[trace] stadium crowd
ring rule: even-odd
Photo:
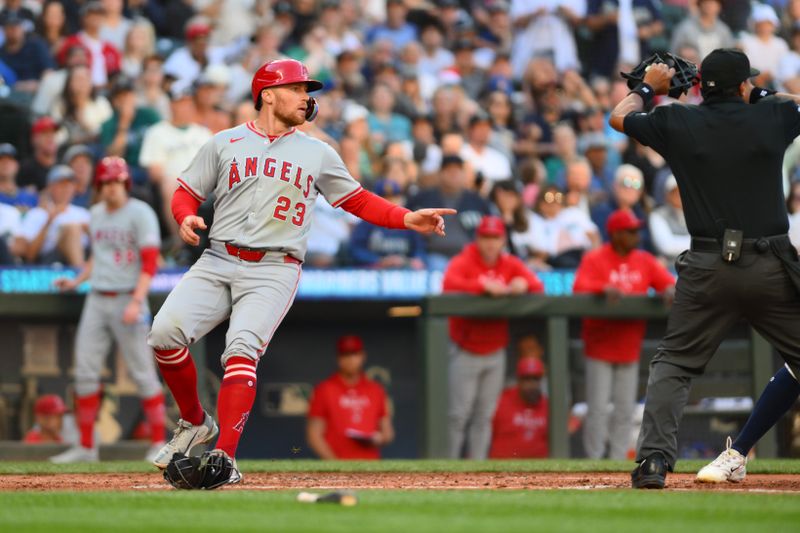
[[[0,262],[7,264],[82,264],[86,255],[85,223],[92,200],[93,163],[103,155],[123,155],[133,169],[133,195],[151,203],[161,215],[165,265],[188,265],[196,255],[181,244],[168,206],[176,181],[199,147],[214,133],[255,117],[248,90],[253,71],[266,61],[282,57],[299,58],[325,86],[319,94],[320,114],[305,130],[330,142],[341,154],[351,173],[368,188],[411,208],[433,204],[459,208],[444,239],[425,241],[410,232],[388,232],[361,222],[319,200],[309,243],[308,266],[324,267],[350,265],[378,268],[442,268],[471,241],[481,216],[491,213],[501,216],[508,228],[507,248],[534,269],[576,268],[584,252],[606,241],[606,218],[617,208],[627,208],[649,223],[640,245],[669,262],[687,245],[688,236],[674,179],[661,156],[607,127],[607,113],[629,90],[618,74],[654,51],[673,51],[698,63],[712,48],[740,46],[761,73],[758,85],[800,92],[800,1],[693,0],[457,0],[241,0],[6,0],[0,12],[0,128]],[[786,152],[786,186],[800,177],[800,142]],[[791,214],[798,210],[794,191],[787,202]],[[700,94],[692,90],[684,99],[698,103]]]

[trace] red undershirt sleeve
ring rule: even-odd
[[[198,200],[187,191],[181,187],[178,187],[173,196],[171,203],[171,210],[176,221],[180,226],[186,217],[196,215],[201,204],[202,203]]]
[[[154,276],[157,270],[157,261],[159,253],[158,247],[147,247],[140,250],[141,264],[141,268],[142,272]]]
[[[393,229],[407,229],[404,220],[405,214],[411,211],[401,206],[396,205],[366,190],[362,190],[339,206],[348,212],[368,222],[376,225]],[[174,199],[173,201],[173,214],[174,212]]]

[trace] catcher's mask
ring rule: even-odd
[[[646,71],[652,64],[663,63],[669,67],[675,69],[675,74],[670,82],[669,96],[676,99],[688,92],[690,88],[699,82],[697,65],[681,57],[671,53],[654,53],[650,57],[643,61],[628,73],[619,73],[627,80],[627,84],[630,89],[634,89],[637,85],[643,82]]]

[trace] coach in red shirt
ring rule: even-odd
[[[499,400],[492,424],[492,441],[490,458],[544,458],[548,456],[548,401],[542,392],[541,383],[544,372],[544,366],[540,359],[532,357],[523,357],[518,360],[516,372],[517,376],[517,384],[504,390]]]
[[[339,338],[337,345],[337,372],[316,386],[313,392],[308,416],[307,437],[309,445],[321,459],[380,459],[380,447],[391,442],[395,436],[385,392],[382,386],[366,377],[363,370],[366,357],[362,339],[352,334]]]
[[[585,420],[583,437],[586,454],[591,458],[625,459],[631,443],[632,424],[638,385],[639,358],[646,325],[645,320],[584,319],[582,326],[586,369],[586,398],[588,409]],[[574,293],[604,294],[609,301],[616,301],[621,295],[646,294],[651,288],[663,293],[669,301],[674,293],[675,278],[651,253],[637,249],[642,223],[630,210],[616,210],[607,219],[607,230],[610,242],[584,255],[576,274]]]
[[[449,444],[451,458],[460,458],[466,440],[468,457],[472,459],[486,459],[491,441],[491,422],[505,376],[506,347],[509,341],[508,321],[504,319],[487,320],[452,317],[449,321],[449,330],[452,343],[449,373]],[[477,227],[476,240],[451,260],[444,274],[443,292],[457,292],[495,296],[518,295],[543,291],[543,285],[521,260],[505,252],[506,232],[503,220],[494,216],[484,216]],[[469,435],[464,434],[469,426]]]

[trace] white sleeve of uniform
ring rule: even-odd
[[[178,180],[179,185],[186,190],[198,201],[205,201],[206,197],[214,190],[218,179],[219,167],[219,156],[214,136],[202,146],[189,165],[181,174]]]
[[[332,207],[339,207],[347,200],[362,190],[361,184],[352,177],[338,153],[337,153],[330,145],[324,144],[320,173],[315,185]]]
[[[153,209],[146,205],[142,205],[134,221],[134,228],[136,236],[137,245],[139,249],[145,248],[160,247],[161,242],[159,225],[157,217]]]

